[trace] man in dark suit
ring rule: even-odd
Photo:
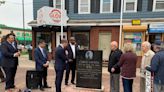
[[[5,89],[10,92],[11,90],[9,89],[15,88],[14,81],[17,69],[18,62],[18,58],[20,55],[20,53],[17,48],[17,43],[16,45],[15,39],[13,34],[10,34],[6,35],[6,41],[3,42],[1,46],[2,58],[1,66],[2,66],[6,75],[6,85]]]
[[[45,48],[46,44],[44,40],[40,40],[38,44],[38,45],[37,49],[36,47],[34,51],[35,65],[37,71],[41,71],[42,75],[41,73],[42,76],[42,80],[40,84],[40,90],[44,91],[43,87],[44,88],[52,88],[48,86],[47,83],[47,70],[49,66],[48,56],[47,51],[43,48]],[[43,80],[43,85],[42,83]]]
[[[1,47],[1,43],[5,41],[6,39],[6,37],[4,35],[1,40],[0,47],[0,83],[5,81],[5,78],[2,67],[1,66],[2,56]]]
[[[65,81],[65,85],[68,85],[68,81],[70,72],[71,69],[72,71],[72,76],[71,83],[74,84],[75,84],[74,81],[75,77],[76,63],[76,54],[78,49],[78,45],[77,47],[75,39],[74,37],[70,37],[69,42],[69,43],[66,49],[68,52],[68,59],[69,59],[67,64],[66,65],[66,74]]]
[[[61,40],[61,44],[56,48],[55,55],[55,64],[56,78],[55,82],[56,88],[56,92],[61,92],[61,85],[63,77],[63,75],[66,63],[67,63],[68,59],[66,53],[67,55],[65,48],[67,47],[68,41],[66,40]]]

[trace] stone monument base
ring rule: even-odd
[[[105,90],[104,86],[101,87],[101,89],[88,88],[83,88],[74,86],[76,87],[72,88],[75,89],[79,91],[80,92],[84,91],[85,92],[104,92]]]

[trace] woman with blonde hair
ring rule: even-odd
[[[114,72],[116,68],[121,67],[121,75],[123,84],[124,92],[132,92],[133,79],[136,77],[136,70],[137,56],[134,52],[134,49],[132,44],[131,43],[127,43],[125,44],[124,45],[124,54],[122,54],[122,55],[119,62],[113,67],[111,71]]]

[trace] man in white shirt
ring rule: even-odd
[[[68,85],[68,81],[70,72],[71,69],[72,71],[72,76],[71,83],[74,84],[76,83],[74,83],[75,77],[76,63],[76,55],[78,48],[77,43],[76,45],[76,41],[74,37],[70,37],[69,42],[69,43],[66,49],[68,52],[68,59],[69,59],[67,64],[66,65],[66,74],[65,81],[65,85]]]

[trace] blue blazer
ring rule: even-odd
[[[10,43],[6,41],[2,43],[1,48],[2,57],[0,58],[2,58],[1,65],[3,67],[8,67],[12,68],[13,67],[17,67],[18,63],[18,57],[14,57],[14,53],[18,52],[16,41],[14,44],[15,45],[15,49]]]
[[[66,62],[68,59],[65,53],[65,49],[63,48],[59,45],[56,49],[55,54],[55,69],[58,70],[64,70],[66,63]]]
[[[43,51],[46,56],[47,57],[44,57],[39,47],[38,47],[36,48],[35,48],[34,52],[35,66],[36,70],[42,71],[44,68],[43,64],[46,64],[46,62],[48,59],[48,55],[46,50],[44,48]]]

